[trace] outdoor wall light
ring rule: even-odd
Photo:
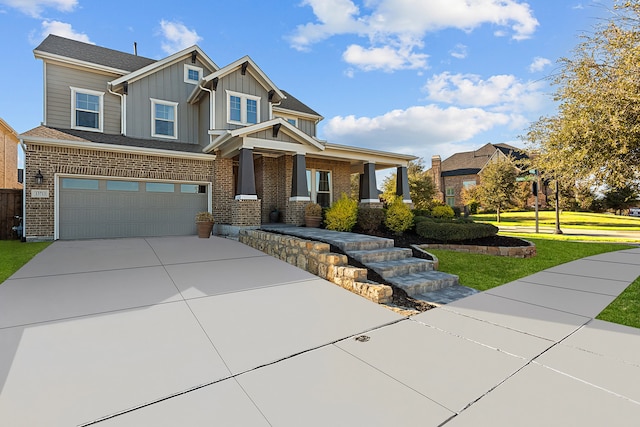
[[[38,170],[37,174],[35,176],[35,183],[38,184],[42,184],[43,182],[43,178],[44,178],[40,170]]]

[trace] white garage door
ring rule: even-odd
[[[197,234],[194,219],[196,212],[208,210],[208,186],[196,183],[183,183],[148,181],[96,179],[69,177],[61,177],[59,181],[58,220],[59,239],[70,239],[136,237]]]

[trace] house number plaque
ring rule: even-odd
[[[31,190],[31,197],[34,198],[49,198],[49,190],[48,190],[35,189]]]

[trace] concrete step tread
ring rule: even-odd
[[[409,296],[413,296],[422,294],[433,291],[458,285],[458,276],[436,271],[427,271],[425,272],[413,273],[400,276],[385,278],[388,282],[406,291]]]
[[[401,276],[413,273],[423,272],[433,270],[433,263],[432,261],[415,258],[406,258],[404,259],[365,263],[365,265],[380,274],[382,277],[387,278],[395,276]]]
[[[412,250],[407,248],[389,247],[391,248],[385,248],[366,250],[349,251],[349,255],[353,257],[353,258],[362,262],[379,262],[403,259],[412,257]]]

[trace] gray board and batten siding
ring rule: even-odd
[[[238,125],[227,122],[228,113],[227,96],[227,90],[253,96],[260,97],[260,115],[257,122],[263,122],[269,120],[269,110],[268,91],[247,71],[243,76],[241,70],[237,70],[219,80],[215,93],[215,104],[216,108],[215,129],[224,129],[235,130],[244,126]]]
[[[189,59],[171,65],[133,82],[128,83],[127,108],[127,136],[136,138],[157,139],[168,139],[166,138],[152,138],[151,98],[169,102],[177,102],[177,136],[176,141],[204,145],[208,144],[208,138],[203,142],[198,140],[204,136],[199,134],[199,127],[209,128],[209,106],[202,103],[192,105],[187,102],[188,97],[194,89],[196,85],[184,82],[184,64],[192,65]],[[205,108],[206,117],[199,109]],[[198,62],[194,65],[203,68],[202,64]],[[199,123],[204,117],[206,121],[203,123]]]

